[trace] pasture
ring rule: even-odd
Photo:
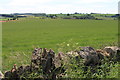
[[[116,45],[116,44],[118,40],[118,24],[117,20],[83,20],[65,19],[36,19],[33,18],[29,19],[22,19],[17,21],[5,22],[2,25],[2,49],[3,67],[3,71],[11,69],[11,68],[13,64],[17,64],[18,66],[22,64],[26,64],[30,63],[27,61],[30,60],[32,52],[35,47],[50,48],[52,48],[56,53],[60,51],[64,52],[69,50],[66,45],[67,44],[74,50],[76,47],[81,46],[91,46],[97,48],[101,48],[102,46],[109,45]],[[74,47],[72,46],[75,44],[76,44]]]

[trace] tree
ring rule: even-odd
[[[80,14],[76,12],[75,12],[74,14]]]
[[[67,15],[68,16],[70,16],[69,12]]]
[[[18,16],[15,15],[13,18],[13,20],[18,20]]]

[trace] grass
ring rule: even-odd
[[[119,78],[119,68],[120,64],[118,63],[116,63],[112,62],[112,63],[109,61],[102,61],[102,65],[94,67],[85,67],[85,66],[80,64],[80,62],[78,62],[73,59],[74,60],[71,60],[72,63],[68,65],[67,66],[66,74],[68,75],[64,76],[64,78],[100,78],[104,79],[104,78],[108,79],[113,78]],[[84,69],[87,68],[87,70]]]
[[[58,51],[62,51],[64,52],[70,49],[70,48],[66,48],[66,44],[70,44],[70,47],[72,47],[71,49],[74,49],[73,47],[72,46],[77,43],[77,46],[91,46],[97,48],[99,48],[103,46],[104,45],[110,45],[113,43],[117,43],[118,39],[118,33],[117,20],[77,20],[53,19],[36,19],[33,18],[29,19],[23,19],[16,21],[7,22],[2,24],[3,25],[2,30],[2,46],[3,54],[2,52],[3,62],[3,71],[11,69],[12,65],[16,63],[18,66],[22,64],[28,64],[31,57],[30,57],[33,50],[33,48],[38,47],[47,48],[51,48],[57,53]],[[64,44],[65,42],[65,45],[61,46],[61,44]],[[72,42],[73,45],[71,45]]]

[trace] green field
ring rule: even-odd
[[[78,46],[91,46],[97,48],[99,48],[105,45],[112,45],[118,41],[118,24],[117,20],[83,20],[57,19],[24,19],[22,20],[7,22],[3,23],[2,30],[2,47],[3,53],[2,51],[3,65],[3,71],[5,70],[9,70],[12,66],[12,65],[16,63],[18,65],[25,64],[29,63],[30,57],[34,48],[37,47],[47,48],[51,48],[57,53],[58,51],[62,51],[61,49],[58,49],[63,46],[59,45],[59,44],[63,43],[70,44],[70,46],[74,46],[72,45],[78,43]],[[63,50],[64,53],[64,48]]]

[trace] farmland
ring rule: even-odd
[[[22,19],[17,21],[5,22],[2,25],[2,47],[3,53],[2,51],[3,65],[3,71],[10,69],[12,66],[12,65],[16,63],[18,66],[22,64],[28,64],[30,59],[31,53],[35,47],[50,48],[52,48],[56,53],[60,51],[63,52],[71,50],[69,49],[74,50],[76,47],[81,46],[91,46],[96,48],[101,48],[102,46],[111,45],[116,45],[118,40],[118,31],[117,20],[86,20],[68,19],[42,19],[30,18],[32,19],[27,18],[26,19]],[[71,47],[73,48],[65,48],[68,46],[65,47],[66,44],[70,44],[68,45]],[[75,47],[72,46],[76,43]]]

